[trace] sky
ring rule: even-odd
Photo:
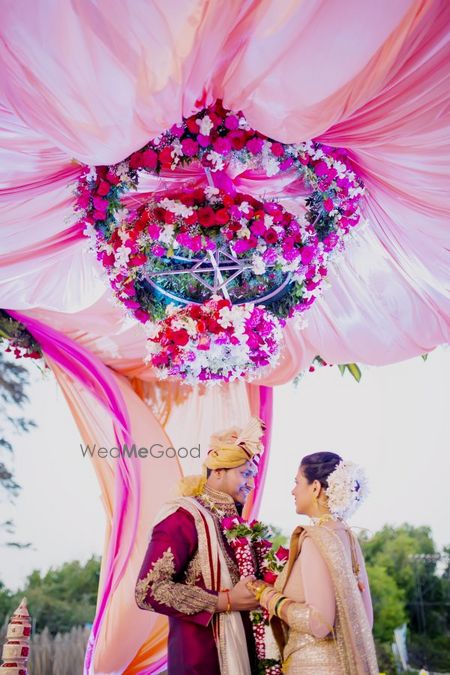
[[[261,519],[279,527],[287,534],[304,520],[295,514],[290,493],[301,456],[320,450],[332,450],[364,466],[370,482],[370,496],[350,521],[351,525],[375,532],[386,524],[399,525],[405,522],[430,526],[438,547],[450,544],[450,508],[446,481],[450,480],[449,422],[450,400],[450,350],[439,348],[424,362],[420,357],[385,367],[362,367],[362,380],[357,384],[347,372],[343,377],[336,367],[325,367],[304,375],[297,386],[291,384],[275,387],[272,448],[265,491],[260,514]],[[27,549],[0,547],[0,579],[11,591],[19,588],[34,569],[44,571],[76,559],[84,562],[93,554],[99,555],[103,549],[104,517],[99,488],[90,461],[81,455],[79,434],[56,382],[50,372],[44,377],[33,366],[30,404],[24,413],[37,421],[38,427],[31,432],[14,438],[14,473],[22,489],[14,503],[0,500],[0,522],[12,516],[17,529],[12,537],[0,531],[0,545],[9,539],[33,545]]]

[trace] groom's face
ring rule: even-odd
[[[244,505],[248,495],[254,488],[255,484],[255,479],[257,472],[257,466],[252,462],[247,461],[243,465],[222,472],[222,481],[220,489],[233,497],[233,500]]]

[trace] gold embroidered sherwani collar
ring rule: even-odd
[[[204,507],[221,518],[237,515],[238,513],[235,503],[231,495],[214,489],[207,485],[206,485],[202,493],[197,498]]]

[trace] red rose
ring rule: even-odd
[[[216,334],[220,333],[222,331],[222,327],[220,325],[215,319],[209,319],[207,324],[208,328],[208,329],[211,333]]]
[[[181,346],[186,345],[189,341],[189,337],[187,331],[184,329],[180,329],[171,331],[173,330],[168,331],[169,337],[176,345]]]
[[[271,571],[266,571],[263,576],[263,580],[268,584],[273,585],[277,579],[277,575]]]
[[[241,150],[245,146],[246,140],[246,135],[245,131],[240,130],[236,130],[230,132],[227,136],[228,140],[230,141],[232,146],[234,150]]]
[[[144,254],[138,254],[130,256],[129,261],[129,265],[132,266],[139,266],[144,265],[147,261],[147,256]]]
[[[289,556],[289,551],[286,547],[280,546],[276,552],[276,557],[281,561],[287,560]]]
[[[197,123],[196,117],[194,116],[189,118],[188,118],[185,122],[187,129],[193,134],[197,135],[199,132],[199,126]]]
[[[228,210],[224,208],[222,208],[215,212],[215,220],[217,224],[222,225],[223,225],[229,222],[230,217],[229,216]]]
[[[158,155],[153,149],[149,149],[142,153],[141,160],[142,166],[146,168],[151,170],[156,168],[158,160]]]
[[[193,197],[195,201],[196,202],[203,203],[205,198],[204,192],[202,188],[198,188],[193,191]]]
[[[278,235],[275,229],[270,227],[267,231],[263,236],[265,240],[268,244],[273,244],[277,242],[278,240]]]
[[[176,214],[171,211],[165,211],[164,214],[164,222],[167,224],[171,224],[175,223],[176,219]]]
[[[198,218],[197,211],[195,211],[189,216],[187,216],[184,220],[185,223],[189,225],[192,225],[197,223],[198,222]]]
[[[129,168],[132,169],[137,169],[141,168],[142,164],[142,153],[138,151],[132,154],[129,160]]]
[[[172,149],[171,147],[167,147],[162,149],[159,153],[159,159],[162,165],[163,166],[167,168],[168,167],[170,168],[172,164],[173,160],[172,153]]]
[[[206,227],[210,227],[216,225],[215,214],[212,208],[208,206],[209,207],[203,207],[198,209],[197,215],[198,217],[198,221],[202,226]]]
[[[113,171],[112,172],[111,170],[106,173],[105,177],[107,181],[113,185],[117,185],[121,181],[120,177],[116,175]]]
[[[107,182],[108,181],[100,180],[99,184],[97,187],[96,191],[97,195],[104,196],[106,196],[111,188],[111,185]]]
[[[203,315],[202,308],[198,305],[191,305],[189,308],[189,315],[194,319],[201,319]]]
[[[271,151],[273,155],[279,157],[283,155],[284,153],[284,149],[281,143],[275,142],[273,142],[271,146]]]

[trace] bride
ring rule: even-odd
[[[299,673],[303,675],[370,675],[379,673],[372,634],[373,613],[369,587],[363,557],[358,541],[344,521],[355,509],[365,496],[365,477],[356,465],[343,461],[339,455],[329,452],[319,452],[302,458],[292,493],[295,499],[297,513],[310,516],[311,526],[296,528],[291,539],[289,560],[273,587],[258,580],[249,582],[248,586],[262,606],[269,611],[273,631],[283,655],[283,672],[292,675]]]

